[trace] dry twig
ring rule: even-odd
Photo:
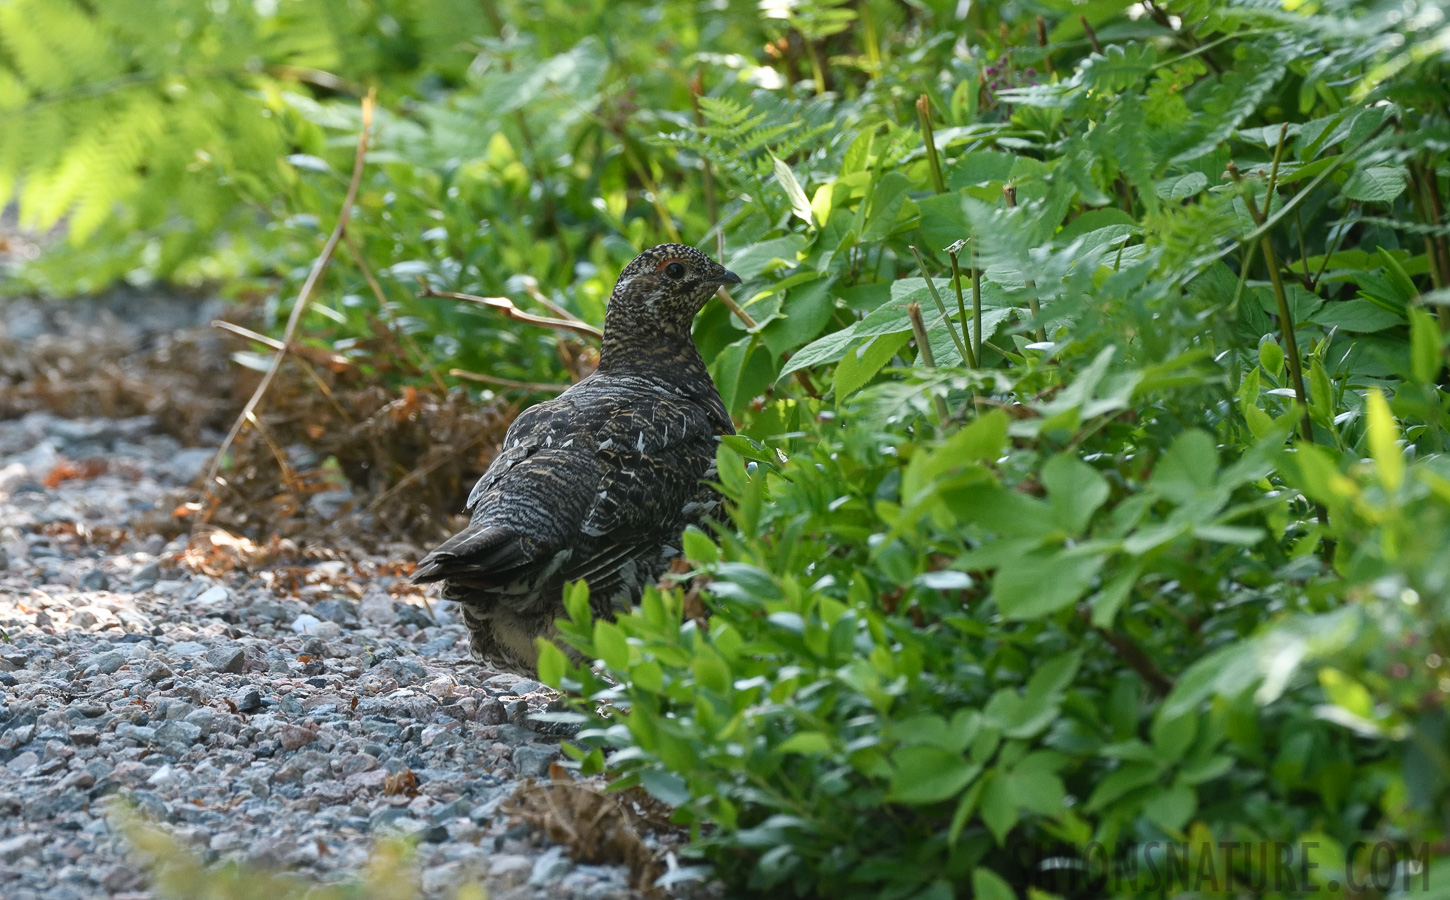
[[[463,293],[435,291],[420,277],[421,292],[416,295],[420,298],[443,298],[463,301],[498,310],[511,319],[529,324],[569,331],[597,340],[602,340],[603,333],[599,328],[577,320],[540,316],[522,311],[508,297],[485,297]]]
[[[370,91],[362,103],[361,127],[350,182],[335,226],[319,256],[315,261],[292,309],[282,340],[282,348],[277,351],[270,366],[217,451],[206,476],[203,500],[210,498],[213,492],[221,462],[247,422],[254,417],[261,400],[275,378],[292,343],[316,286],[326,271],[346,228],[358,191],[365,164],[365,159],[375,100],[375,92]]]
[[[568,389],[571,385],[561,384],[521,381],[494,376],[453,368],[448,371],[450,376],[486,384],[509,388],[549,393],[561,393]]]

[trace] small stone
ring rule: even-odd
[[[98,567],[85,573],[78,582],[78,587],[84,590],[93,591],[103,591],[109,589],[109,579],[105,571]]]
[[[558,757],[559,751],[557,747],[524,744],[515,748],[513,755],[513,763],[516,771],[523,777],[542,777],[548,773],[550,763]]]
[[[156,735],[156,729],[148,726],[138,726],[128,722],[121,722],[116,725],[115,733],[118,737],[132,740],[142,743],[151,743],[155,741]]]
[[[141,873],[132,867],[124,865],[116,865],[107,870],[100,880],[101,886],[110,894],[115,894],[137,890],[143,886],[144,879]]]
[[[99,742],[99,733],[96,728],[87,726],[72,728],[69,733],[69,737],[72,743],[81,746],[96,746]]]
[[[207,645],[194,641],[181,641],[172,645],[170,649],[171,653],[183,657],[193,657],[202,655],[208,650]]]
[[[421,607],[405,603],[398,606],[394,618],[394,625],[413,625],[419,627],[426,627],[432,625],[433,621]]]
[[[147,784],[157,787],[163,788],[177,786],[184,783],[183,779],[171,765],[163,765],[147,779]]]
[[[485,698],[479,702],[478,709],[476,715],[476,721],[483,725],[502,725],[507,719],[506,711],[503,704],[499,700],[492,698]]]
[[[216,585],[205,590],[200,594],[194,598],[193,602],[204,605],[213,605],[225,602],[229,599],[229,592],[224,586]]]
[[[40,836],[31,834],[23,834],[0,841],[0,859],[7,863],[12,863],[40,848],[43,842]]]
[[[545,689],[545,685],[537,681],[527,679],[523,679],[514,683],[511,690],[518,695],[527,695]]]
[[[378,762],[373,756],[363,753],[345,755],[333,765],[339,776],[346,778],[352,775],[373,770],[379,766]]]
[[[240,712],[252,712],[262,707],[262,698],[260,692],[257,688],[248,686],[238,691],[230,698]]]
[[[160,579],[161,571],[159,562],[153,560],[136,571],[131,580],[130,587],[133,592],[143,591],[155,585]]]
[[[319,602],[313,606],[313,613],[321,618],[344,626],[357,624],[358,618],[358,606],[347,599],[336,599]]]
[[[172,669],[163,662],[159,660],[152,660],[147,663],[143,670],[143,677],[148,681],[154,683],[158,683],[175,676]]]
[[[569,872],[572,867],[572,862],[564,856],[563,848],[557,845],[549,848],[534,863],[528,880],[530,885],[541,886],[560,878]]]
[[[489,861],[489,872],[490,880],[497,883],[498,887],[507,890],[521,886],[529,880],[534,867],[534,862],[524,855],[493,855]]]
[[[72,613],[69,619],[69,623],[74,629],[81,630],[88,630],[94,627],[99,622],[99,618],[90,610],[86,608],[81,608]]]
[[[362,620],[373,625],[386,625],[391,624],[395,615],[395,604],[392,598],[384,589],[373,587],[368,589],[361,600],[359,607],[359,614]]]
[[[291,626],[292,630],[298,633],[310,633],[315,632],[322,623],[320,619],[310,614],[305,613],[296,617]]]
[[[316,740],[316,734],[312,730],[292,724],[283,725],[280,737],[280,745],[284,751],[296,750]]]
[[[215,648],[205,653],[205,659],[218,673],[241,674],[245,668],[246,659],[245,654],[241,647],[233,644]]]
[[[194,726],[199,730],[199,736],[204,739],[210,736],[214,728],[216,713],[208,708],[201,708],[191,712],[184,717],[184,722]]]
[[[369,828],[374,831],[392,826],[400,820],[407,818],[406,810],[392,807],[385,807],[373,812],[369,818]]]
[[[184,721],[170,721],[156,728],[156,740],[165,743],[177,742],[185,745],[195,744],[203,735],[200,726]]]
[[[6,763],[6,768],[13,773],[17,774],[22,774],[31,768],[37,766],[40,762],[40,757],[35,751],[26,751],[16,756]],[[3,853],[0,853],[0,857],[3,857]]]

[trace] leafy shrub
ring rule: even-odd
[[[678,237],[723,247],[746,315],[712,305],[695,334],[742,435],[722,446],[719,471],[732,519],[716,533],[686,536],[712,616],[685,622],[678,592],[654,592],[618,622],[590,622],[577,592],[562,634],[591,664],[543,649],[543,676],[578,697],[580,768],[610,771],[675,806],[718,875],[770,896],[999,897],[1032,883],[1065,893],[1343,891],[1375,874],[1377,841],[1405,842],[1397,877],[1446,866],[1447,553],[1445,333],[1450,321],[1444,11],[1432,3],[1121,2],[968,4],[787,2],[729,5],[499,2],[458,18],[443,0],[414,0],[398,10],[304,26],[295,3],[237,10],[236,48],[246,27],[327,40],[272,42],[261,70],[229,78],[180,65],[194,38],[121,72],[26,68],[65,23],[26,33],[1,20],[0,111],[70,121],[43,158],[0,152],[0,174],[24,183],[33,222],[106,219],[84,192],[40,191],[64,172],[92,175],[86,121],[111,122],[128,103],[201,102],[206,84],[254,121],[156,145],[156,167],[127,171],[109,200],[149,199],[22,272],[22,284],[235,274],[298,281],[341,201],[356,104],[292,70],[363,32],[370,52],[336,60],[347,90],[381,82],[384,110],[350,234],[358,257],[332,269],[309,336],[354,356],[384,306],[440,372],[453,365],[529,382],[560,377],[581,348],[413,292],[419,276],[438,289],[540,295],[597,322],[615,270],[641,246]],[[1213,859],[1221,844],[1289,847],[1295,883],[1266,882],[1279,859]],[[1118,877],[1142,862],[1163,873],[1163,841],[1190,851],[1172,885]],[[84,35],[120,30],[105,13],[59,3]],[[1092,841],[1112,850],[1108,872],[1080,868]],[[276,280],[259,282],[278,321],[288,307]],[[197,21],[202,6],[180,3],[177,21]]]

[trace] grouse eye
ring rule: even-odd
[[[666,275],[673,279],[679,279],[683,277],[685,273],[685,268],[680,262],[671,262],[664,269]]]

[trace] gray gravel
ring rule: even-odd
[[[0,424],[0,625],[9,640],[0,644],[0,895],[10,900],[151,896],[107,810],[122,797],[208,860],[238,859],[293,869],[322,880],[341,878],[363,867],[371,844],[383,833],[414,835],[425,896],[452,896],[457,885],[480,880],[496,898],[631,898],[625,868],[578,865],[506,819],[498,808],[524,777],[541,775],[558,755],[557,740],[539,733],[527,718],[551,699],[541,684],[479,667],[467,659],[465,630],[448,609],[434,602],[431,615],[380,560],[285,561],[209,577],[196,562],[237,549],[223,537],[166,540],[139,527],[175,502],[171,491],[195,479],[208,457],[156,432],[150,419],[72,421],[36,413]],[[107,461],[102,474],[45,484],[62,460],[80,465],[92,457]],[[388,777],[409,772],[416,777],[416,794],[385,792]]]

